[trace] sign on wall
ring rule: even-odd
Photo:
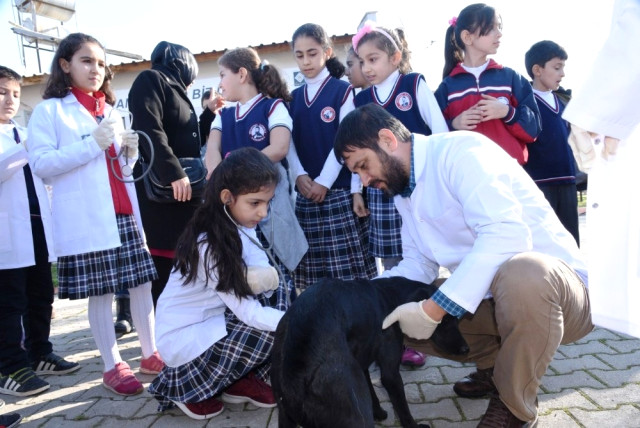
[[[188,96],[194,108],[195,112],[199,115],[202,111],[201,102],[203,93],[207,90],[211,90],[213,87],[217,89],[220,79],[218,78],[210,78],[208,79],[196,79],[192,85],[188,89]],[[121,114],[124,118],[128,113],[128,99],[129,89],[114,90],[116,98],[115,108],[120,111]]]

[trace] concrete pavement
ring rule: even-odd
[[[51,340],[57,353],[81,364],[82,368],[75,373],[63,376],[46,376],[52,387],[38,396],[24,398],[2,395],[6,403],[0,412],[20,412],[24,417],[21,427],[151,427],[155,428],[198,427],[232,427],[277,428],[277,409],[258,409],[251,405],[228,405],[222,414],[208,421],[194,421],[177,409],[157,414],[157,403],[146,391],[135,397],[120,397],[102,387],[102,364],[89,330],[86,301],[55,300],[56,317],[52,322]],[[640,427],[640,340],[603,329],[596,329],[581,341],[560,347],[544,378],[539,395],[540,427]],[[473,370],[473,366],[429,356],[425,366],[417,369],[403,369],[402,373],[412,413],[419,422],[430,423],[432,427],[475,427],[486,408],[488,401],[457,398],[452,389],[453,383]],[[129,334],[119,340],[121,354],[136,373],[139,367],[140,350],[136,334]],[[384,388],[376,387],[377,392],[390,416],[380,427],[398,426]],[[140,374],[140,379],[147,387],[153,377]],[[584,234],[584,216],[580,217]]]

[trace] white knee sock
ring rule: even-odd
[[[106,372],[114,368],[116,364],[122,361],[117,345],[115,334],[112,310],[112,305],[114,294],[110,293],[102,296],[90,296],[88,299],[88,318],[91,331],[95,342],[103,360]]]
[[[131,316],[137,332],[142,352],[143,359],[151,356],[156,349],[155,342],[155,316],[153,308],[153,303],[151,293],[151,281],[128,290],[130,295],[130,300]]]

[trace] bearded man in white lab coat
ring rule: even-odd
[[[440,266],[453,272],[430,299],[400,306],[385,319],[383,329],[397,321],[408,338],[406,344],[416,349],[451,359],[476,362],[479,371],[456,383],[454,390],[461,396],[491,396],[488,408],[480,423],[481,427],[509,427],[532,426],[537,422],[537,388],[559,345],[580,339],[592,330],[586,268],[576,242],[564,228],[541,192],[521,166],[492,141],[477,132],[461,131],[426,136],[410,133],[400,122],[379,106],[370,104],[354,110],[341,121],[333,149],[352,172],[359,174],[364,185],[375,187],[392,196],[402,219],[403,260],[396,267],[384,272],[382,276],[402,276],[427,283],[436,280]],[[462,359],[440,353],[428,340],[445,313],[460,317],[460,330],[470,346],[470,355]]]

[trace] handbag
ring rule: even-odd
[[[203,161],[200,157],[186,157],[182,158],[178,158],[180,165],[189,179],[192,191],[192,199],[202,198],[206,185],[206,179],[207,171]],[[176,202],[171,184],[163,185],[152,167],[143,179],[144,188],[148,199],[154,202],[161,203],[174,203]],[[141,167],[145,170],[150,167],[145,160],[140,159]]]

